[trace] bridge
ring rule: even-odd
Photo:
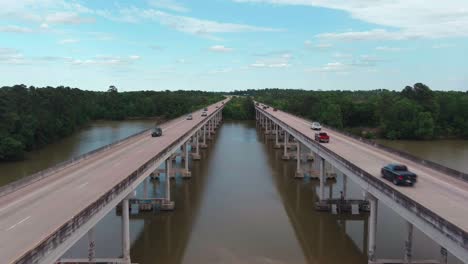
[[[182,148],[182,154],[185,164],[182,174],[186,178],[190,177],[188,162],[189,158],[200,159],[199,149],[206,147],[209,139],[222,120],[222,111],[229,98],[208,107],[206,116],[202,116],[203,109],[192,113],[193,120],[186,120],[185,116],[172,120],[161,125],[163,137],[151,137],[151,130],[146,130],[119,141],[32,175],[0,188],[0,255],[3,263],[72,263],[83,262],[130,263],[129,204],[129,200],[134,200],[134,190],[162,165],[165,167],[165,191],[160,203],[160,210],[173,210],[175,205],[171,197],[170,177],[172,164],[176,153]],[[94,259],[93,226],[118,205],[122,208],[122,255],[105,259]],[[89,238],[89,260],[69,260],[61,259],[62,255],[82,237],[87,234]],[[194,153],[189,153],[190,146]]]
[[[171,177],[178,172],[185,178],[191,177],[188,159],[200,160],[199,149],[207,147],[208,141],[222,120],[222,111],[229,98],[208,107],[207,117],[202,117],[202,109],[193,113],[193,121],[181,117],[162,124],[163,137],[150,137],[151,131],[147,130],[50,168],[0,188],[0,255],[4,263],[131,263],[130,257],[129,204],[145,204],[149,201],[158,203],[160,210],[173,210],[175,205],[171,195]],[[287,160],[296,155],[297,168],[294,174],[297,179],[305,176],[301,156],[304,147],[319,164],[317,169],[320,182],[318,194],[320,202],[326,203],[330,200],[324,195],[328,168],[333,167],[340,171],[362,188],[371,210],[365,224],[368,228],[366,240],[369,263],[383,263],[387,261],[376,259],[375,254],[376,245],[377,207],[379,203],[385,204],[407,221],[408,233],[402,260],[387,260],[392,263],[417,263],[412,257],[412,240],[413,226],[441,245],[441,263],[447,263],[447,250],[464,262],[468,262],[468,206],[468,175],[379,145],[326,127],[324,129],[331,137],[330,143],[322,144],[315,141],[310,121],[272,108],[264,108],[259,103],[256,107],[256,121],[275,142],[275,147],[283,147],[283,159]],[[122,254],[104,259],[94,258],[94,225],[117,206],[122,218]],[[380,177],[380,167],[395,162],[407,164],[418,176],[418,183],[412,188],[396,186]],[[313,263],[319,263],[324,246],[316,253],[310,243],[303,235],[308,230],[315,230],[322,237],[322,218],[317,225],[307,224],[296,217],[295,208],[287,207],[287,211],[308,260]],[[89,243],[88,259],[63,259],[63,254],[81,238],[87,235]],[[146,197],[148,178],[159,173],[165,177],[158,183],[164,185],[163,197],[151,200]],[[176,155],[183,158],[183,169],[172,168]],[[142,199],[136,197],[135,190],[140,184],[144,184]],[[275,181],[280,194],[286,191],[280,181]],[[351,243],[348,239],[339,243]],[[295,148],[295,153],[290,151],[291,146]],[[327,244],[336,243],[330,240]]]
[[[290,114],[256,102],[256,119],[267,135],[274,135],[276,147],[284,147],[283,159],[289,159],[291,154],[288,148],[292,145],[296,145],[296,157],[300,157],[301,148],[304,147],[311,151],[318,160],[320,185],[318,197],[325,204],[327,200],[324,194],[326,164],[330,164],[356,183],[363,191],[370,205],[367,242],[369,263],[417,263],[412,257],[412,239],[413,227],[416,227],[441,246],[441,263],[447,263],[447,251],[468,264],[468,175],[429,161],[420,159],[354,136],[340,132],[328,127],[323,127],[323,131],[328,133],[330,137],[330,143],[320,143],[314,140],[314,132],[311,128],[311,121]],[[401,260],[380,260],[375,257],[376,243],[377,209],[378,203],[383,203],[400,215],[407,223],[407,238],[405,242],[405,251]],[[418,181],[413,188],[396,186],[381,177],[380,169],[390,163],[400,163],[405,164],[418,175]],[[300,178],[304,177],[300,158],[296,158],[297,164],[295,177]]]

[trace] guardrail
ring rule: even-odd
[[[37,246],[30,250],[20,257],[21,258],[14,263],[22,264],[31,263],[36,263],[38,259],[47,255],[49,251],[54,249],[58,245],[62,243],[85,223],[90,220],[92,216],[96,214],[118,195],[128,188],[140,176],[146,171],[146,169],[170,152],[188,136],[198,129],[202,124],[207,122],[211,118],[207,118],[202,120],[194,126],[195,127],[182,135],[182,136],[134,171],[127,177],[103,195],[56,230],[50,235],[37,244]],[[223,109],[225,105],[223,105],[207,117],[211,117]]]
[[[298,139],[314,146],[320,151],[325,153],[334,159],[368,184],[383,193],[390,197],[398,204],[404,207],[408,210],[416,214],[431,226],[440,232],[445,235],[465,249],[468,250],[468,233],[458,227],[417,202],[408,197],[394,188],[384,183],[379,179],[375,177],[356,165],[332,151],[318,143],[299,131],[283,122],[267,112],[258,107],[256,108],[281,126],[295,133]]]
[[[34,183],[48,177],[49,176],[72,165],[74,165],[97,154],[114,147],[125,141],[143,134],[151,129],[146,129],[136,133],[114,142],[91,151],[83,154],[61,162],[51,167],[22,178],[6,185],[0,187],[0,197],[7,195],[11,193]]]

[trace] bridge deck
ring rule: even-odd
[[[35,247],[52,233],[127,177],[135,170],[195,127],[205,117],[201,117],[201,111],[193,112],[193,120],[186,120],[184,116],[162,124],[163,136],[155,138],[150,136],[150,131],[139,136],[132,138],[82,161],[71,165],[41,180],[7,195],[0,197],[0,254],[2,263],[11,263],[18,259],[25,253]],[[217,109],[215,104],[209,107],[208,116]]]
[[[414,187],[404,187],[396,186],[384,179],[381,181],[393,188],[398,188],[399,191],[420,204],[466,232],[468,232],[468,182],[456,178],[431,168],[389,152],[370,145],[335,131],[326,128],[322,130],[330,135],[330,143],[321,144],[325,147],[356,165],[377,178],[381,178],[380,168],[389,163],[402,163],[407,165],[411,171],[415,172],[418,176],[418,180]],[[311,130],[309,121],[279,110],[275,111],[271,108],[260,110],[268,113],[313,140],[315,131]]]

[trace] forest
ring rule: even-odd
[[[160,91],[118,92],[116,87],[111,86],[107,92],[86,91],[68,87],[51,87],[39,88],[22,85],[17,85],[10,87],[0,87],[0,160],[14,160],[23,158],[25,152],[38,148],[71,134],[79,128],[94,120],[120,120],[128,118],[157,117],[165,119],[170,119],[201,108],[224,98],[221,94],[201,91]]]
[[[257,100],[282,110],[340,129],[368,138],[407,139],[462,138],[468,139],[468,92],[444,91],[432,91],[428,86],[418,83],[413,86],[407,86],[400,91],[379,90],[365,91],[314,91],[283,89],[271,89],[236,91],[232,93],[236,95],[253,96]]]

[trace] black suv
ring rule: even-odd
[[[152,137],[157,137],[162,136],[162,129],[158,127],[154,128],[151,134]]]

